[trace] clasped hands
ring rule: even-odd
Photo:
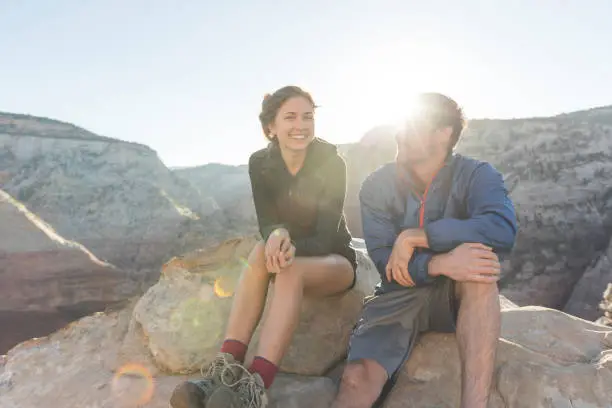
[[[456,281],[463,282],[494,283],[500,279],[501,267],[498,256],[491,247],[478,243],[465,243],[458,246],[449,252],[435,255],[429,263],[428,272],[430,276],[444,275]],[[422,229],[409,229],[402,232],[396,239],[386,267],[386,277],[389,282],[394,281],[403,286],[409,287],[416,286],[409,272],[408,265],[417,247],[429,248],[426,235]]]
[[[290,266],[294,260],[296,249],[292,242],[288,231],[283,228],[279,228],[271,233],[265,245],[265,258],[267,270],[271,273],[279,273]]]

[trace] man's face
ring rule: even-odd
[[[453,130],[451,126],[444,125],[440,125],[441,121],[436,118],[436,115],[430,115],[426,113],[421,113],[414,116],[406,121],[403,127],[398,134],[397,138],[400,157],[412,164],[425,162],[433,158],[444,157],[450,148],[451,138]]]

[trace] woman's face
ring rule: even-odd
[[[298,151],[306,149],[314,138],[314,108],[309,100],[301,96],[297,96],[288,99],[280,108],[273,123],[269,126],[270,132],[270,136],[277,137],[280,147],[289,150]]]

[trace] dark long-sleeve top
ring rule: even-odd
[[[249,172],[253,196],[260,232],[265,241],[276,228],[287,228],[296,248],[296,256],[321,256],[333,253],[345,254],[352,251],[349,246],[351,237],[347,227],[343,210],[346,192],[346,164],[337,151],[336,146],[319,139],[314,139],[308,148],[304,164],[298,173],[294,176],[287,170],[278,145],[271,143],[267,147],[252,154],[249,161]]]

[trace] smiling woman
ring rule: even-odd
[[[264,98],[259,117],[264,135],[270,142],[268,146],[253,153],[250,158],[248,169],[261,240],[251,252],[236,289],[223,344],[218,355],[202,378],[180,384],[173,393],[170,404],[174,408],[192,408],[194,400],[207,400],[206,407],[239,407],[264,408],[268,405],[267,390],[271,385],[298,323],[304,297],[320,298],[341,294],[351,289],[355,285],[357,263],[343,211],[346,189],[346,165],[336,146],[317,137],[315,133],[315,104],[311,95],[299,87],[290,85],[281,88]],[[261,319],[270,283],[275,287],[268,305],[268,312],[262,323],[261,335],[255,357],[248,368],[243,365],[249,343]],[[226,294],[221,282],[216,282],[215,291],[222,295]]]

